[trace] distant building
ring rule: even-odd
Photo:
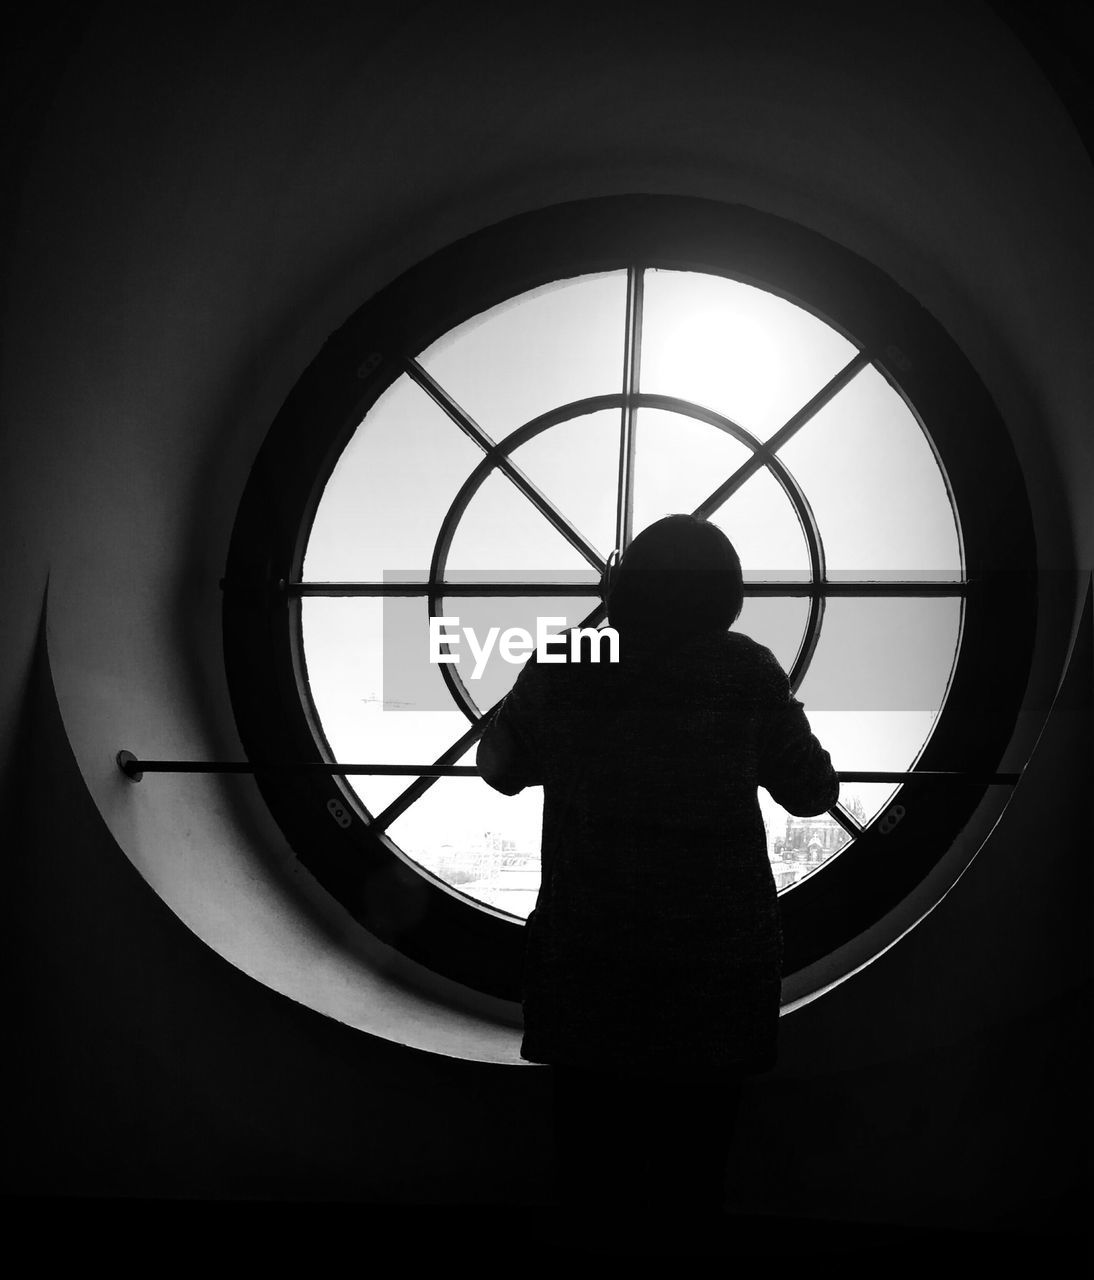
[[[852,837],[835,818],[826,815],[802,817],[787,815],[785,833],[776,837],[772,845],[770,859],[777,888],[781,890],[797,882],[847,844]],[[857,797],[851,804],[851,811],[860,822],[865,819],[865,811]]]

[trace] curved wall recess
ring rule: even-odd
[[[159,775],[135,789],[100,755],[88,781],[103,787],[104,814],[120,842],[156,890],[191,928],[237,966],[302,1003],[379,1035],[433,1051],[499,1062],[518,1062],[519,1012],[509,992],[438,975],[437,967],[408,958],[357,926],[300,866],[271,820],[252,780],[238,777]],[[76,743],[87,731],[86,715],[115,727],[115,743],[139,748],[139,753],[200,759],[238,754],[225,730],[226,691],[219,681],[203,691],[219,695],[202,706],[195,705],[193,672],[179,649],[178,598],[146,599],[141,628],[122,637],[108,661],[125,663],[125,679],[88,681],[88,662],[106,664],[108,655],[87,650],[78,614],[90,600],[60,574],[57,585],[58,608],[51,611],[51,649],[62,707]],[[917,893],[909,894],[853,937],[805,959],[787,979],[786,999],[793,1008],[860,968],[924,916],[966,866],[1002,811],[1006,798],[989,793]],[[1021,758],[1021,734],[1007,752],[1011,766]],[[208,581],[199,585],[203,609],[212,603]],[[143,702],[133,696],[142,669],[145,677]],[[247,663],[247,638],[237,648],[237,661]],[[164,659],[180,653],[177,669]]]

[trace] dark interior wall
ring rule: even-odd
[[[449,1200],[540,1197],[545,1187],[547,1088],[541,1073],[433,1058],[366,1037],[299,1007],[240,974],[192,937],[133,870],[104,826],[68,748],[46,671],[33,660],[47,572],[66,584],[71,618],[102,563],[171,580],[198,687],[217,683],[217,581],[240,488],[266,424],[326,334],[369,293],[435,247],[514,211],[571,197],[629,190],[675,191],[743,201],[799,220],[871,257],[932,308],[966,349],[1004,410],[1030,483],[1043,565],[1077,581],[1091,565],[1089,375],[1078,356],[1091,332],[1090,301],[1074,283],[1090,263],[1088,220],[1094,205],[1088,160],[1059,100],[1004,27],[981,5],[923,5],[913,27],[869,4],[726,6],[713,25],[706,5],[423,5],[250,8],[101,6],[65,44],[67,61],[29,128],[10,252],[3,414],[5,628],[0,696],[12,843],[8,935],[15,947],[19,1121],[12,1146],[14,1188],[44,1194],[267,1195]],[[1074,1213],[1085,1160],[1075,1132],[1084,1123],[1090,892],[1087,824],[1090,651],[1029,774],[979,859],[930,919],[868,970],[786,1020],[781,1068],[754,1086],[731,1195],[756,1212],[966,1225],[1059,1221]],[[1059,677],[1066,626],[1057,618],[1041,679]]]
[[[885,1220],[899,1204],[898,1219],[1028,1229],[1053,1223],[1072,1227],[1084,1219],[1089,1198],[1091,1107],[1085,1084],[1090,1068],[1090,961],[1092,881],[1083,813],[1094,772],[1091,742],[1091,626],[1089,603],[1073,662],[1025,775],[998,826],[962,878],[922,924],[854,978],[784,1020],[779,1071],[764,1087],[772,1103],[791,1094],[810,1119],[806,1127],[788,1126],[764,1151],[766,1188],[785,1178],[816,1215]],[[738,1180],[741,1200],[759,1206],[744,1179]]]
[[[548,1081],[539,1073],[425,1054],[369,1037],[284,998],[239,972],[186,930],[126,860],[95,809],[66,740],[43,645],[34,658],[20,722],[21,753],[7,812],[18,836],[8,848],[9,898],[4,931],[12,978],[6,1077],[13,1103],[6,1126],[7,1189],[20,1195],[338,1200],[457,1203],[531,1202],[546,1195],[549,1168]]]

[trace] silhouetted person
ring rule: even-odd
[[[716,1211],[722,1202],[726,1159],[743,1078],[775,1064],[782,948],[778,903],[757,796],[760,784],[792,814],[816,815],[836,803],[839,781],[773,653],[743,634],[729,632],[743,602],[741,565],[731,542],[712,524],[679,514],[659,521],[634,538],[604,589],[610,622],[620,634],[620,663],[528,661],[480,741],[478,763],[486,782],[506,794],[543,784],[542,887],[526,928],[523,1058],[554,1065],[556,1148],[561,1197],[586,1208],[655,1206],[666,1211]]]

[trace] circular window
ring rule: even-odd
[[[744,210],[666,197],[598,200],[515,219],[444,250],[373,299],[330,340],[284,406],[254,467],[233,536],[225,592],[226,655],[237,720],[266,798],[302,860],[365,925],[432,969],[510,999],[519,992],[521,922],[535,903],[542,796],[538,788],[506,799],[470,773],[482,719],[511,686],[526,651],[512,637],[603,621],[597,586],[608,553],[661,515],[688,510],[719,524],[736,544],[746,571],[746,605],[736,626],[775,651],[840,772],[959,771],[961,778],[844,782],[838,807],[820,818],[794,818],[760,793],[774,875],[783,895],[788,972],[832,951],[894,907],[944,854],[1005,748],[1024,686],[1032,632],[1032,541],[1026,496],[1003,428],[967,361],[919,306],[868,264],[800,228]]]

